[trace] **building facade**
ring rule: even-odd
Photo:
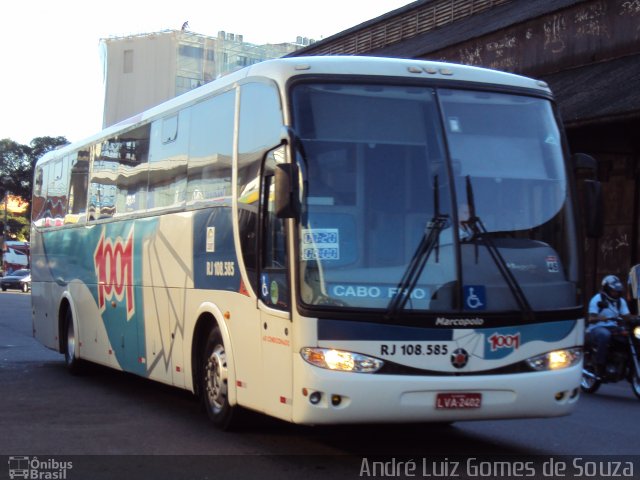
[[[184,30],[168,30],[159,32],[104,39],[100,42],[105,85],[105,95],[103,115],[103,128],[112,125],[165,101],[211,81],[219,76],[249,65],[273,58],[281,57],[303,47],[305,42],[299,38],[300,42],[292,43],[257,45],[245,42],[242,35],[220,31],[217,37],[211,37]]]
[[[549,83],[556,97],[572,152],[588,153],[598,160],[598,178],[602,182],[605,201],[605,234],[600,239],[584,239],[586,297],[599,289],[600,278],[608,274],[616,274],[625,282],[630,266],[640,262],[640,134],[640,35],[640,0],[449,0],[418,0],[406,6],[322,40],[290,55],[354,54],[437,60],[488,67],[539,78]]]

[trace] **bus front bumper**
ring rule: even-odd
[[[308,364],[299,358],[294,366],[293,422],[304,424],[381,423],[401,422],[446,422],[468,420],[566,416],[575,408],[579,397],[579,389],[582,367],[581,363],[563,370],[499,375],[441,376],[437,377],[351,373],[326,370]]]

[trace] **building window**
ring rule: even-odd
[[[125,49],[124,54],[123,73],[125,74],[129,73],[133,73],[133,50],[126,50]]]
[[[202,59],[203,55],[203,47],[198,47],[186,45],[179,45],[179,53],[181,56],[188,57],[196,59]]]

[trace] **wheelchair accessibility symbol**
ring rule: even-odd
[[[463,287],[464,303],[465,309],[474,310],[485,310],[486,306],[486,293],[485,286],[479,285],[465,285]]]
[[[263,273],[261,280],[261,289],[262,297],[268,300],[270,293],[268,285],[269,280],[267,275]]]

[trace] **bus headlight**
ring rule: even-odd
[[[533,369],[538,371],[553,370],[557,370],[570,367],[575,365],[582,359],[582,348],[572,348],[552,351],[526,360],[527,364]]]
[[[633,334],[636,339],[640,340],[640,326],[635,326],[633,330]]]
[[[332,370],[341,371],[363,373],[372,373],[377,371],[385,364],[382,360],[356,353],[331,349],[315,347],[306,347],[301,349],[301,355],[306,362],[318,367]]]

